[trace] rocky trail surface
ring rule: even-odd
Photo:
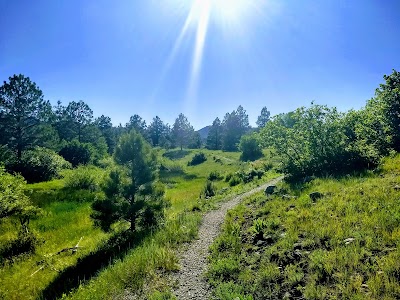
[[[218,209],[209,212],[204,216],[203,221],[199,229],[198,239],[189,244],[188,248],[183,251],[180,255],[180,270],[174,275],[174,279],[177,283],[176,289],[174,293],[179,300],[196,299],[209,299],[211,296],[211,288],[203,276],[207,266],[207,262],[208,250],[214,240],[219,234],[221,225],[224,221],[227,211],[233,208],[241,202],[245,198],[253,194],[263,190],[270,185],[274,185],[284,178],[279,177],[249,191],[235,197],[228,201],[223,203]]]

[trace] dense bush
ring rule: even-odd
[[[5,172],[4,169],[0,168],[0,221],[4,218],[12,217],[18,219],[20,226],[17,239],[8,243],[0,249],[0,262],[4,258],[9,258],[16,255],[27,252],[33,252],[37,243],[37,239],[29,230],[28,226],[31,219],[40,213],[40,209],[32,205],[30,200],[25,193],[25,187],[26,183],[21,176],[14,176]]]
[[[241,183],[242,181],[242,180],[238,174],[234,174],[234,175],[230,177],[229,181],[229,185],[231,186],[235,186]]]
[[[292,180],[296,180],[309,175],[314,175],[319,176],[323,175],[342,174],[350,171],[363,169],[369,164],[368,160],[360,154],[357,150],[354,143],[351,143],[348,137],[344,120],[344,114],[339,113],[336,109],[318,105],[313,105],[309,108],[300,108],[290,114],[290,122],[281,115],[275,117],[273,121],[268,122],[266,126],[261,130],[261,135],[264,145],[273,147],[281,157],[282,161],[282,171],[288,175],[287,179]]]
[[[65,178],[65,187],[72,189],[84,189],[93,191],[98,188],[101,180],[101,174],[99,174],[99,170],[95,167],[83,166],[79,166],[68,174]]]
[[[206,161],[207,160],[206,155],[202,152],[198,153],[196,153],[192,158],[190,162],[188,162],[188,166],[193,166],[198,165]]]
[[[71,164],[69,163],[60,156],[53,151],[49,149],[38,147],[34,148],[36,149],[24,151],[20,161],[15,160],[11,162],[9,162],[6,166],[7,171],[14,173],[18,173],[22,175],[29,183],[37,182],[46,181],[50,180],[59,176],[61,170],[66,168],[70,168]]]
[[[208,180],[213,181],[221,180],[224,177],[217,171],[214,171],[210,172],[207,178]]]
[[[215,196],[216,192],[216,188],[213,182],[209,180],[207,180],[205,185],[202,191],[201,196],[205,196],[203,197],[207,198]]]
[[[68,161],[75,167],[81,164],[85,165],[89,163],[93,160],[95,150],[94,149],[89,143],[81,143],[76,140],[73,140],[65,145],[60,151],[59,153],[64,159]]]
[[[252,134],[250,135],[246,135],[242,136],[239,145],[239,149],[242,153],[240,157],[241,161],[253,161],[258,159],[262,157],[263,155],[258,136],[256,134]]]

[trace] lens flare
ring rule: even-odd
[[[190,66],[189,80],[186,95],[185,110],[188,114],[193,109],[196,102],[204,54],[207,38],[207,34],[210,29],[211,22],[214,29],[220,29],[226,33],[236,36],[245,32],[248,25],[253,21],[252,19],[264,4],[273,0],[176,0],[170,0],[171,7],[187,7],[187,14],[182,28],[180,31],[162,72],[163,76],[166,74],[167,70],[171,68],[181,48],[183,41],[193,36],[194,42],[191,67]]]

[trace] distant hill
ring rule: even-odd
[[[210,129],[211,127],[211,125],[207,126],[198,130],[197,132],[199,133],[202,140],[206,140]]]

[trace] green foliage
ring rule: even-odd
[[[84,131],[92,122],[93,118],[93,112],[87,104],[81,100],[77,102],[73,101],[69,103],[66,107],[62,106],[60,101],[58,101],[55,111],[56,119],[55,126],[57,130],[61,140],[71,141],[75,139],[82,143],[86,137]]]
[[[6,168],[9,172],[18,173],[22,175],[29,183],[47,181],[60,176],[60,172],[64,169],[70,168],[71,164],[65,160],[59,155],[53,151],[49,149],[38,147],[34,148],[36,149],[24,151],[20,160],[18,161],[15,160],[7,163]]]
[[[253,135],[246,135],[242,136],[240,140],[239,149],[242,153],[240,159],[243,161],[253,161],[258,159],[262,157],[263,155],[259,140],[257,135],[255,134],[251,134]]]
[[[230,176],[229,175],[225,178],[229,178],[229,185],[231,186],[235,186],[241,183],[242,181],[242,180],[239,176],[238,174],[234,174]]]
[[[206,145],[207,149],[216,150],[220,150],[222,147],[222,136],[223,128],[221,122],[219,118],[216,118],[213,122],[208,134],[207,139]]]
[[[271,146],[282,156],[282,169],[288,176],[288,180],[295,180],[308,175],[317,175],[342,174],[350,171],[363,169],[369,162],[363,157],[361,157],[349,143],[346,133],[346,128],[343,121],[343,114],[338,113],[336,109],[318,105],[313,105],[309,108],[299,108],[290,115],[291,123],[291,127],[287,127],[282,116],[277,116],[264,127],[261,131],[261,136],[264,146]]]
[[[222,149],[226,151],[236,151],[238,148],[238,146],[241,136],[245,134],[250,128],[249,123],[248,116],[242,106],[239,106],[236,111],[226,114],[222,123],[223,131],[222,145]]]
[[[196,153],[192,158],[191,161],[188,162],[188,166],[193,166],[198,165],[206,161],[207,159],[206,155],[202,152],[198,152],[200,153]]]
[[[209,181],[213,181],[222,180],[223,178],[223,176],[217,171],[213,171],[211,172],[210,172],[207,178]]]
[[[400,151],[400,132],[399,134],[400,123],[400,72],[393,70],[392,74],[388,75],[384,75],[385,83],[380,85],[380,86],[376,91],[376,100],[382,108],[383,114],[386,120],[387,126],[389,127],[390,133],[392,137],[392,146],[396,151]]]
[[[82,189],[93,191],[97,190],[101,182],[101,174],[98,173],[95,167],[89,166],[79,166],[71,172],[68,173],[64,180],[65,184],[65,188],[73,190],[77,190]]]
[[[150,146],[144,139],[142,135],[133,130],[131,132],[121,137],[115,151],[114,158],[116,162],[121,167],[111,172],[103,188],[106,198],[97,200],[93,204],[94,213],[92,215],[96,223],[104,230],[109,230],[111,225],[118,220],[124,220],[130,222],[130,231],[135,231],[137,226],[144,228],[155,227],[164,219],[164,210],[168,204],[164,197],[164,188],[161,184],[156,182],[158,169],[156,153],[152,150]]]
[[[108,153],[111,154],[113,153],[116,143],[116,132],[115,128],[113,128],[111,120],[111,118],[103,115],[96,119],[94,123],[96,127],[100,130],[102,134],[105,139],[108,149]]]
[[[24,192],[26,184],[25,180],[20,176],[14,176],[9,174],[5,172],[3,168],[0,168],[0,220],[7,217],[14,216],[18,218],[21,226],[21,231],[28,232],[28,226],[30,219],[34,217],[40,213],[40,209],[32,205],[29,199]]]
[[[40,125],[51,118],[51,107],[49,101],[44,101],[42,92],[30,78],[20,74],[9,78],[9,83],[5,82],[0,88],[0,130],[2,133],[0,139],[0,144],[7,144],[17,154],[17,158],[20,159],[24,150],[32,147],[38,145],[38,141],[41,137]]]
[[[156,116],[149,125],[147,129],[147,133],[151,142],[151,143],[154,147],[157,146],[161,146],[167,148],[171,147],[170,135],[170,131],[171,131],[170,127],[166,124],[157,116]]]
[[[91,145],[87,143],[82,143],[76,140],[72,140],[71,142],[66,143],[66,145],[60,150],[59,154],[72,164],[73,168],[79,165],[85,165],[89,163],[93,160],[94,154],[95,151]]]
[[[364,177],[348,176],[339,180],[329,179],[316,179],[310,183],[293,186],[282,184],[279,188],[279,192],[268,199],[261,193],[247,199],[227,215],[221,234],[211,246],[210,263],[208,278],[214,289],[215,299],[226,299],[230,292],[237,297],[250,296],[254,299],[324,299],[328,298],[343,299],[396,299],[400,293],[400,285],[397,277],[400,269],[396,259],[400,258],[398,247],[400,240],[399,227],[400,209],[396,202],[398,197],[399,167],[399,156],[387,158],[377,174],[371,172]],[[308,195],[313,191],[319,191],[327,196],[314,203]],[[231,262],[236,268],[229,269],[225,266],[227,261]],[[283,194],[293,196],[283,198]]]
[[[8,260],[19,255],[23,254],[27,254],[35,252],[37,246],[40,244],[41,240],[36,237],[33,233],[24,230],[20,230],[16,239],[8,242],[4,245],[0,247],[0,265],[5,263]]]
[[[182,150],[184,146],[188,146],[190,140],[194,134],[194,130],[192,126],[189,122],[186,116],[185,116],[181,113],[175,121],[172,128],[171,135],[172,133],[172,138],[176,146],[180,147],[181,151]]]
[[[259,115],[256,122],[258,128],[262,129],[261,128],[265,127],[265,125],[269,122],[270,118],[270,113],[267,108],[268,107],[263,107],[261,111],[260,117]]]
[[[207,180],[202,192],[201,195],[205,197],[206,198],[212,197],[216,195],[216,187],[212,181],[208,180]]]

